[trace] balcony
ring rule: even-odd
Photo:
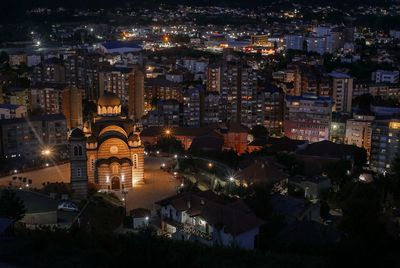
[[[198,225],[194,225],[190,223],[181,223],[174,220],[168,217],[169,218],[163,218],[163,221],[172,226],[173,226],[178,230],[187,234],[193,235],[200,238],[207,240],[212,240],[212,234],[205,231],[205,227],[200,226]]]

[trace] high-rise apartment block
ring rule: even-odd
[[[329,135],[332,113],[332,100],[328,97],[319,97],[312,94],[307,94],[302,96],[286,96],[285,103],[284,126],[284,135],[292,139],[301,140],[307,140],[311,142],[316,142],[329,139]]]

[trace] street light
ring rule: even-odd
[[[125,190],[123,190],[122,193],[124,196],[122,199],[122,200],[124,203],[124,209],[125,217],[127,215],[126,210],[126,196],[128,192]]]
[[[43,149],[41,153],[42,155],[47,156],[51,155],[51,150],[47,148],[45,149]]]
[[[208,167],[211,168],[213,167],[213,165],[210,161],[210,163],[208,163]]]
[[[233,186],[234,178],[233,177],[229,177],[229,182],[230,180],[229,187],[229,191],[232,195]]]
[[[171,130],[170,129],[166,129],[165,132],[166,135],[170,135],[171,134]]]
[[[178,157],[177,153],[176,155],[175,153],[174,158],[177,159]]]

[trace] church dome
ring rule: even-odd
[[[88,143],[96,143],[97,141],[96,137],[92,135],[88,137],[87,140]]]
[[[136,142],[140,141],[140,139],[139,135],[135,134],[130,134],[129,137],[129,141],[135,142],[136,140]]]
[[[98,99],[98,105],[101,106],[117,106],[121,105],[121,101],[115,94],[107,92],[108,93],[104,93],[104,95]]]
[[[85,137],[83,131],[81,129],[77,128],[76,128],[71,132],[70,137],[73,138],[81,138]]]
[[[103,96],[98,99],[97,107],[98,111],[98,115],[107,116],[113,116],[120,115],[121,113],[121,100],[114,94],[109,92],[105,92]]]

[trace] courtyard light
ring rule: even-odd
[[[175,159],[179,157],[178,156],[176,153],[174,156]]]
[[[235,178],[231,177],[228,179],[232,182],[235,180],[233,179]]]

